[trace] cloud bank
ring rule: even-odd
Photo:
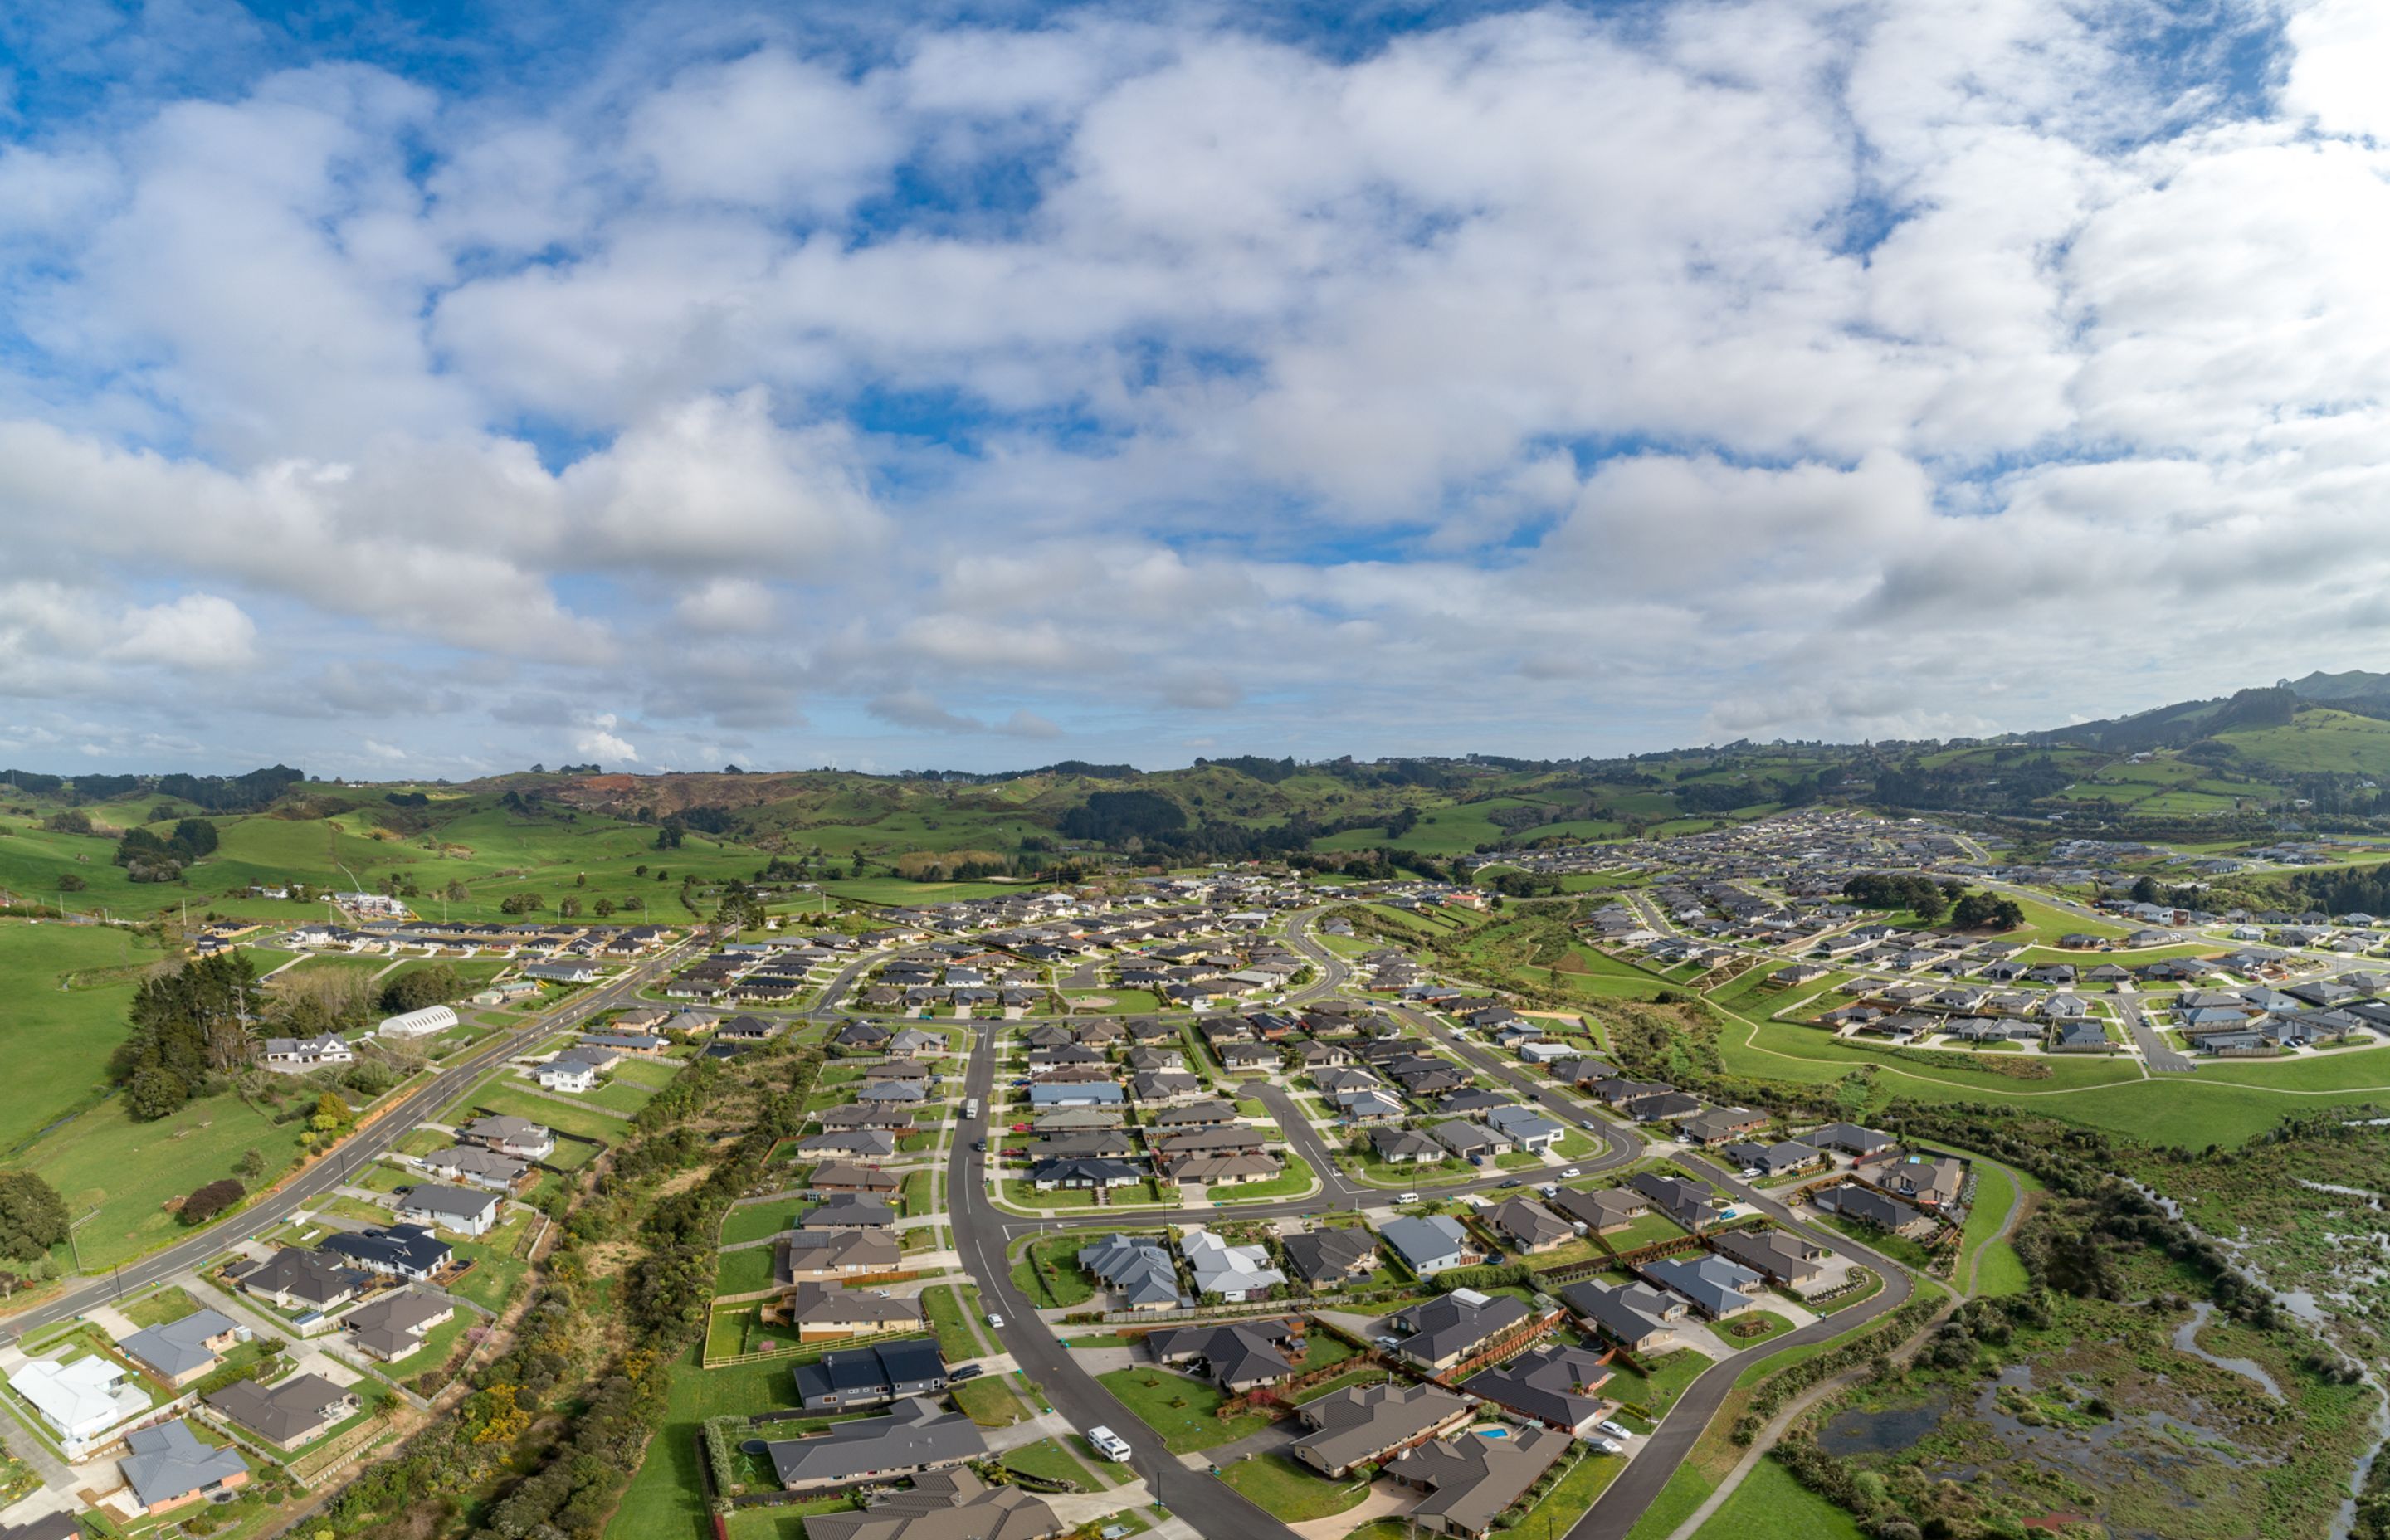
[[[1404,29],[1308,31],[1260,11],[1088,7],[1038,17],[904,6],[803,31],[702,10],[599,19],[563,51],[535,12],[503,37],[333,37],[161,17],[16,38],[41,84],[0,136],[0,753],[61,769],[299,758],[328,769],[446,775],[592,756],[623,767],[842,764],[1008,766],[1067,755],[1166,764],[1193,751],[1601,753],[1737,737],[1904,737],[2049,725],[2319,668],[2381,665],[2390,610],[2390,297],[2375,273],[2390,227],[2390,28],[2358,0],[2211,8],[2196,28],[2158,28],[2141,5],[1804,3],[1486,9]]]

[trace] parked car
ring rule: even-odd
[[[1625,1452],[1625,1446],[1614,1439],[1605,1437],[1590,1439],[1587,1441],[1602,1453],[1612,1455],[1622,1455]]]
[[[1001,1315],[990,1311],[985,1316],[986,1323],[992,1329],[1002,1329],[1005,1324]]]
[[[1025,1123],[1011,1124],[1010,1131],[1016,1133],[1026,1133],[1031,1131],[1032,1124]]]
[[[1600,1431],[1614,1439],[1625,1440],[1632,1436],[1631,1431],[1614,1419],[1605,1419],[1597,1424]]]
[[[1542,1196],[1548,1199],[1555,1197],[1560,1189],[1557,1184],[1548,1183],[1540,1186],[1537,1190]]]
[[[1745,1167],[1740,1174],[1740,1179],[1746,1182],[1757,1181],[1763,1174],[1762,1171],[1755,1167]]]
[[[1580,1168],[1572,1166],[1565,1169],[1562,1174],[1564,1179],[1575,1178],[1581,1175]]]
[[[948,1376],[949,1381],[959,1381],[975,1378],[985,1372],[984,1366],[977,1364],[963,1364],[954,1368]]]
[[[1396,1203],[1414,1203],[1420,1201],[1420,1195],[1415,1191],[1398,1194],[1394,1200]]]

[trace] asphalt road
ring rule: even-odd
[[[458,1064],[446,1069],[279,1189],[224,1221],[197,1230],[182,1240],[44,1303],[7,1317],[7,1328],[19,1335],[80,1315],[96,1305],[206,1263],[235,1243],[269,1230],[340,1185],[456,1097],[486,1072],[532,1043],[597,1013],[633,1003],[635,993],[698,938],[639,963],[619,980],[577,995],[559,1008],[487,1045]]]
[[[1871,1298],[1781,1336],[1758,1348],[1737,1353],[1703,1372],[1689,1386],[1627,1465],[1568,1534],[1565,1540],[1620,1540],[1635,1526],[1669,1481],[1734,1388],[1736,1380],[1753,1366],[1791,1348],[1832,1338],[1899,1308],[1912,1294],[1914,1286],[1906,1269],[1838,1232],[1829,1236],[1794,1218],[1784,1206],[1707,1165],[1681,1158],[1677,1163],[1696,1178],[1728,1190],[1740,1202],[1763,1211],[1783,1227],[1870,1264],[1885,1279],[1885,1287]]]
[[[949,1211],[957,1248],[979,1284],[983,1305],[1007,1322],[993,1333],[1051,1405],[1082,1433],[1093,1426],[1107,1426],[1125,1439],[1133,1451],[1130,1465],[1166,1507],[1212,1540],[1243,1535],[1263,1540],[1297,1540],[1292,1530],[1223,1482],[1184,1466],[1132,1412],[1076,1365],[1035,1315],[1036,1306],[1011,1283],[1006,1256],[1011,1227],[985,1199],[981,1158],[969,1148],[984,1123],[958,1129],[950,1173]],[[994,1106],[995,1032],[982,1030],[966,1074],[966,1095],[979,1097],[983,1107]],[[1163,1216],[1140,1212],[1134,1222],[1146,1225]]]
[[[2161,1033],[2148,1024],[2138,998],[2133,995],[2116,995],[2112,998],[2123,1014],[2124,1021],[2149,1072],[2164,1073],[2191,1073],[2197,1067],[2191,1058],[2168,1045]]]

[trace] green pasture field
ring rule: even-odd
[[[0,986],[7,1004],[0,1011],[0,1050],[7,1053],[18,1092],[0,1099],[0,1154],[19,1149],[45,1125],[106,1093],[108,1058],[129,1031],[128,1013],[140,970],[165,958],[148,936],[107,927],[0,920]],[[76,978],[81,987],[60,987]]]

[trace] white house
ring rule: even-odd
[[[326,1033],[321,1036],[308,1039],[268,1038],[263,1046],[263,1064],[270,1070],[284,1072],[302,1072],[324,1067],[352,1063],[355,1058],[353,1050],[337,1033]]]
[[[454,1009],[447,1005],[439,1005],[382,1019],[377,1030],[379,1036],[387,1038],[419,1038],[445,1031],[459,1025],[459,1020]]]
[[[10,1388],[54,1429],[68,1457],[76,1461],[109,1443],[110,1431],[150,1409],[150,1398],[126,1368],[111,1359],[95,1354],[68,1363],[33,1359],[10,1374]]]
[[[593,1090],[600,1084],[600,1070],[612,1062],[612,1056],[594,1054],[586,1050],[575,1049],[559,1054],[534,1071],[534,1078],[543,1088],[553,1091],[576,1093]]]

